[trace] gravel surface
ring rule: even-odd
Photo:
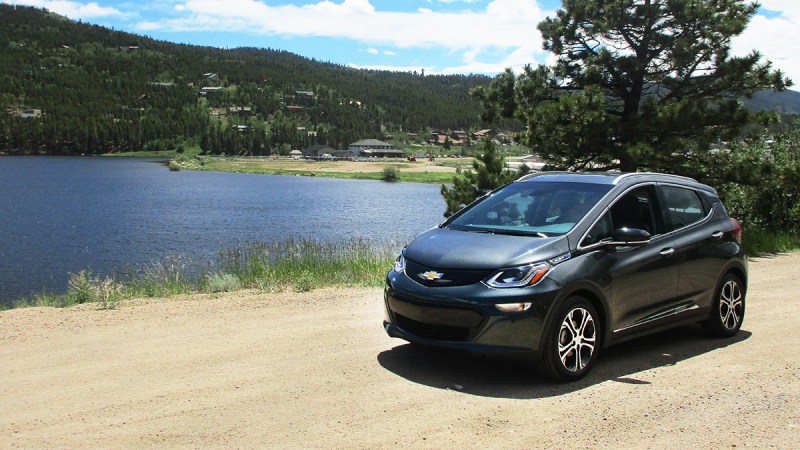
[[[161,447],[384,448],[388,447],[471,448],[609,448],[798,448],[800,437],[800,363],[797,357],[800,284],[800,253],[751,260],[751,283],[744,326],[737,337],[727,340],[708,339],[699,326],[683,327],[607,349],[587,379],[561,386],[537,375],[529,364],[521,361],[418,348],[387,336],[382,329],[382,289],[328,289],[305,293],[270,294],[251,292],[128,302],[118,310],[98,311],[87,305],[66,309],[32,308],[0,312],[0,448],[144,448]]]

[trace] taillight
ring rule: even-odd
[[[731,222],[733,226],[733,231],[732,229],[731,233],[738,243],[741,244],[742,242],[742,228],[740,224],[736,219],[732,218],[731,217]]]

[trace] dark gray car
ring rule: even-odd
[[[463,349],[480,353],[528,353],[535,357],[543,372],[563,381],[583,378],[593,365],[600,349],[622,341],[686,323],[701,322],[711,334],[725,338],[737,334],[744,316],[748,264],[741,244],[741,226],[729,216],[713,188],[684,177],[650,173],[544,173],[526,177],[495,190],[462,210],[438,227],[421,234],[404,249],[386,278],[384,327],[388,334],[414,343]]]

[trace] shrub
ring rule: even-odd
[[[213,293],[224,292],[229,292],[241,289],[242,285],[240,280],[236,275],[227,273],[215,273],[206,277],[206,287],[208,291]]]
[[[722,177],[726,182],[720,186],[720,192],[731,214],[742,222],[746,228],[756,228],[775,233],[800,233],[800,152],[800,121],[795,121],[791,130],[770,140],[766,134],[746,143],[734,145],[730,152],[721,155]]]
[[[91,268],[87,270],[83,270],[75,274],[70,274],[68,281],[67,295],[71,304],[81,304],[91,302],[95,300],[94,291],[94,280],[97,278],[92,278]]]
[[[67,300],[63,304],[80,304],[94,302],[98,303],[99,309],[115,309],[122,296],[123,286],[107,276],[102,280],[97,276],[92,276],[91,270],[85,270],[75,274],[71,274],[68,281]]]
[[[395,182],[399,180],[399,169],[395,166],[387,166],[383,168],[382,176],[382,180],[389,182]]]
[[[303,271],[294,283],[294,292],[309,292],[314,289],[314,285],[313,278],[309,271]]]

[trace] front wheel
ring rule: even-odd
[[[545,347],[540,366],[543,372],[552,377],[564,381],[575,381],[586,375],[594,364],[599,350],[600,340],[600,326],[598,314],[592,304],[581,297],[570,297],[565,303],[560,310],[545,339]]]
[[[735,335],[739,330],[743,321],[745,310],[745,303],[746,291],[743,283],[739,277],[731,273],[725,276],[717,290],[710,317],[704,324],[707,331],[712,335],[718,337],[730,337]]]

